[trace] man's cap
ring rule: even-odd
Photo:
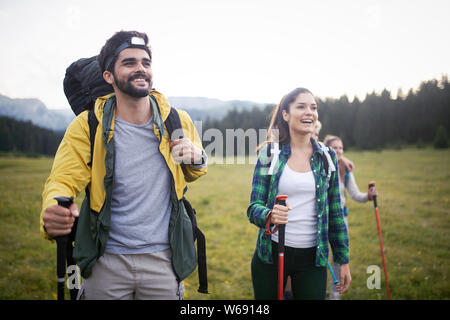
[[[105,70],[109,70],[111,64],[119,54],[119,53],[125,49],[130,48],[139,48],[145,50],[149,53],[149,50],[145,43],[145,42],[144,38],[136,36],[134,36],[122,43],[114,52],[114,54],[109,57],[106,61],[105,66]]]

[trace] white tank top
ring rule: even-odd
[[[315,180],[312,171],[303,173],[294,171],[286,164],[279,181],[278,191],[277,195],[288,195],[286,202],[293,208],[289,212],[288,223],[286,224],[285,235],[285,245],[290,247],[299,248],[308,248],[317,246],[317,216],[315,208],[316,199]],[[278,231],[272,235],[272,240],[278,243]]]

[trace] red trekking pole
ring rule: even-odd
[[[386,262],[384,252],[383,242],[382,238],[380,222],[377,203],[376,196],[374,194],[373,199],[377,224],[380,243],[381,253],[384,270],[385,279],[388,298],[390,301],[391,297],[389,284],[387,272]],[[369,189],[375,187],[375,183],[376,182],[372,181],[369,184]]]
[[[283,300],[284,292],[284,261],[285,245],[284,247],[285,241],[285,224],[279,224],[278,227],[278,300]],[[286,206],[286,200],[288,196],[286,195],[280,195],[276,197],[276,204],[283,205],[281,206]]]

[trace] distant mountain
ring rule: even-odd
[[[260,108],[264,107],[266,104],[249,101],[234,100],[226,101],[212,98],[198,97],[184,97],[180,96],[178,97],[168,97],[169,102],[173,107],[187,111],[193,120],[204,120],[208,118],[220,120],[226,115],[228,111],[235,108],[239,111],[246,109],[250,109],[256,106]]]
[[[59,110],[47,109],[44,103],[37,99],[13,99],[0,94],[0,115],[23,121],[31,121],[34,125],[56,131],[64,131],[75,116],[71,109],[63,109]],[[168,97],[169,102],[173,107],[187,111],[193,120],[206,120],[207,118],[220,120],[226,115],[228,111],[235,108],[240,111],[244,109],[256,107],[263,107],[265,104],[248,101],[233,100],[227,101],[212,98],[198,97]]]
[[[74,115],[71,110],[49,110],[39,99],[12,99],[6,96],[0,94],[0,115],[6,116],[17,120],[26,121],[31,121],[33,124],[42,128],[46,128],[55,131],[64,131],[75,116]]]

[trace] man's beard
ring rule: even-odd
[[[126,80],[120,80],[116,78],[115,74],[113,74],[115,82],[118,88],[119,89],[124,93],[132,97],[139,98],[146,97],[149,93],[149,88],[150,90],[152,86],[152,82],[151,80],[147,75],[138,73],[131,76]],[[135,87],[132,83],[133,80],[140,77],[144,78],[149,84],[148,88],[139,88]]]

